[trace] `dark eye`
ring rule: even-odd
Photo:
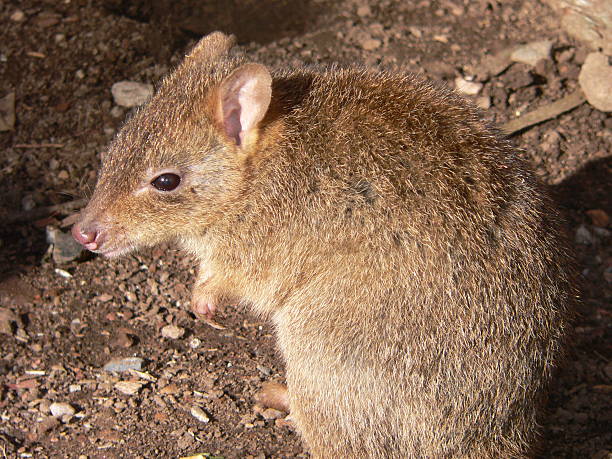
[[[178,187],[180,183],[181,179],[177,174],[171,173],[166,173],[161,175],[154,179],[151,183],[157,190],[166,192],[171,191]]]

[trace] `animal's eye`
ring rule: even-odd
[[[171,191],[178,187],[180,183],[181,179],[179,175],[172,173],[164,173],[155,178],[151,183],[157,190],[166,192]]]

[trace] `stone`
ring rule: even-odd
[[[110,361],[104,365],[103,370],[109,372],[123,372],[127,371],[132,370],[140,371],[142,369],[143,359],[136,357],[127,357],[129,358],[114,359]]]
[[[181,338],[184,334],[186,330],[182,328],[175,325],[168,325],[164,327],[163,327],[161,331],[162,336],[166,338],[173,339],[177,339]]]
[[[210,421],[210,417],[205,413],[203,409],[197,406],[193,406],[190,411],[192,416],[202,423],[209,423]]]
[[[610,217],[604,210],[600,209],[592,209],[585,212],[591,220],[594,226],[602,228],[606,228],[610,223]]]
[[[19,10],[15,10],[10,16],[10,19],[15,22],[21,22],[25,19],[25,15],[23,11],[18,9]]]
[[[469,81],[461,77],[456,77],[455,82],[456,90],[462,94],[471,95],[476,95],[483,89],[483,84],[478,82]]]
[[[595,239],[591,233],[584,224],[578,227],[576,231],[575,238],[576,243],[584,245],[591,245],[595,243]]]
[[[142,387],[146,383],[141,381],[119,381],[114,386],[118,391],[126,395],[134,395],[138,393]]]
[[[571,36],[587,44],[591,49],[595,50],[602,49],[604,54],[612,55],[612,2],[609,0],[543,0],[561,17],[561,27]]]
[[[66,416],[73,416],[76,411],[70,404],[66,403],[59,402],[55,402],[50,405],[49,409],[53,417],[60,418]]]
[[[359,6],[357,10],[357,15],[361,17],[366,17],[371,15],[372,14],[370,6],[366,4]]]
[[[120,106],[129,108],[145,104],[153,95],[153,85],[130,81],[122,81],[113,84],[111,91],[115,103]]]
[[[54,245],[52,254],[54,262],[58,264],[66,264],[79,258],[83,252],[83,246],[76,241],[71,235],[70,233],[66,233],[53,226],[47,226],[46,230],[47,234],[47,242]]]
[[[602,53],[590,53],[586,58],[579,75],[579,82],[582,89],[589,104],[601,111],[608,112],[612,112],[612,65],[609,64],[608,56]]]
[[[511,54],[511,60],[515,62],[524,63],[531,66],[535,66],[539,61],[550,57],[552,46],[552,41],[548,40],[543,40],[541,41],[532,42],[522,46],[517,47]]]
[[[366,51],[371,51],[376,49],[380,47],[382,43],[381,40],[376,39],[372,38],[367,38],[360,42],[360,46]]]

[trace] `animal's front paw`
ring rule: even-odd
[[[192,311],[198,316],[203,316],[210,319],[214,316],[217,306],[215,298],[211,295],[201,291],[194,290],[192,297],[191,304]]]
[[[256,402],[266,408],[272,408],[281,411],[288,412],[290,411],[288,390],[286,385],[275,382],[265,382],[262,386],[261,390],[255,395]]]
[[[200,284],[195,287],[192,294],[191,305],[192,312],[198,317],[213,327],[219,329],[225,329],[225,327],[215,321],[213,318],[218,306],[218,296],[214,294],[208,289],[207,289],[205,284]]]

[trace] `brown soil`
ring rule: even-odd
[[[424,1],[306,0],[180,1],[0,0],[0,97],[15,92],[17,122],[13,131],[0,132],[0,218],[6,221],[27,208],[49,206],[86,195],[94,184],[99,156],[128,112],[113,105],[110,88],[116,81],[131,80],[156,84],[177,62],[198,36],[216,29],[233,32],[253,59],[274,66],[338,61],[423,72],[431,78],[452,85],[456,76],[475,75],[485,84],[480,96],[490,97],[492,105],[485,115],[500,124],[560,98],[576,89],[579,70],[588,50],[562,33],[556,19],[544,5],[528,0]],[[61,214],[51,218],[0,225],[0,430],[1,457],[86,457],[91,458],[188,456],[200,453],[226,457],[307,457],[289,421],[254,409],[253,396],[264,381],[283,381],[283,365],[275,350],[271,327],[245,312],[226,307],[217,318],[227,329],[217,330],[191,315],[187,301],[194,274],[194,262],[167,246],[114,261],[90,257],[59,266],[48,257],[45,227],[66,217]],[[542,458],[612,458],[612,388],[611,339],[612,254],[608,216],[612,216],[612,117],[583,103],[579,108],[517,134],[514,139],[566,210],[585,286],[571,355],[555,382],[544,427]],[[544,39],[553,40],[552,56],[535,67],[517,63],[499,75],[488,78],[481,70],[481,59],[513,45]],[[110,359],[133,356],[145,359],[141,373],[112,373],[101,370]],[[51,402],[69,403],[76,412],[57,421],[49,412]],[[162,328],[172,323],[186,332],[178,339],[162,338]],[[121,381],[140,381],[133,395],[123,394],[115,385]],[[206,424],[190,414],[198,406],[211,418]]]

